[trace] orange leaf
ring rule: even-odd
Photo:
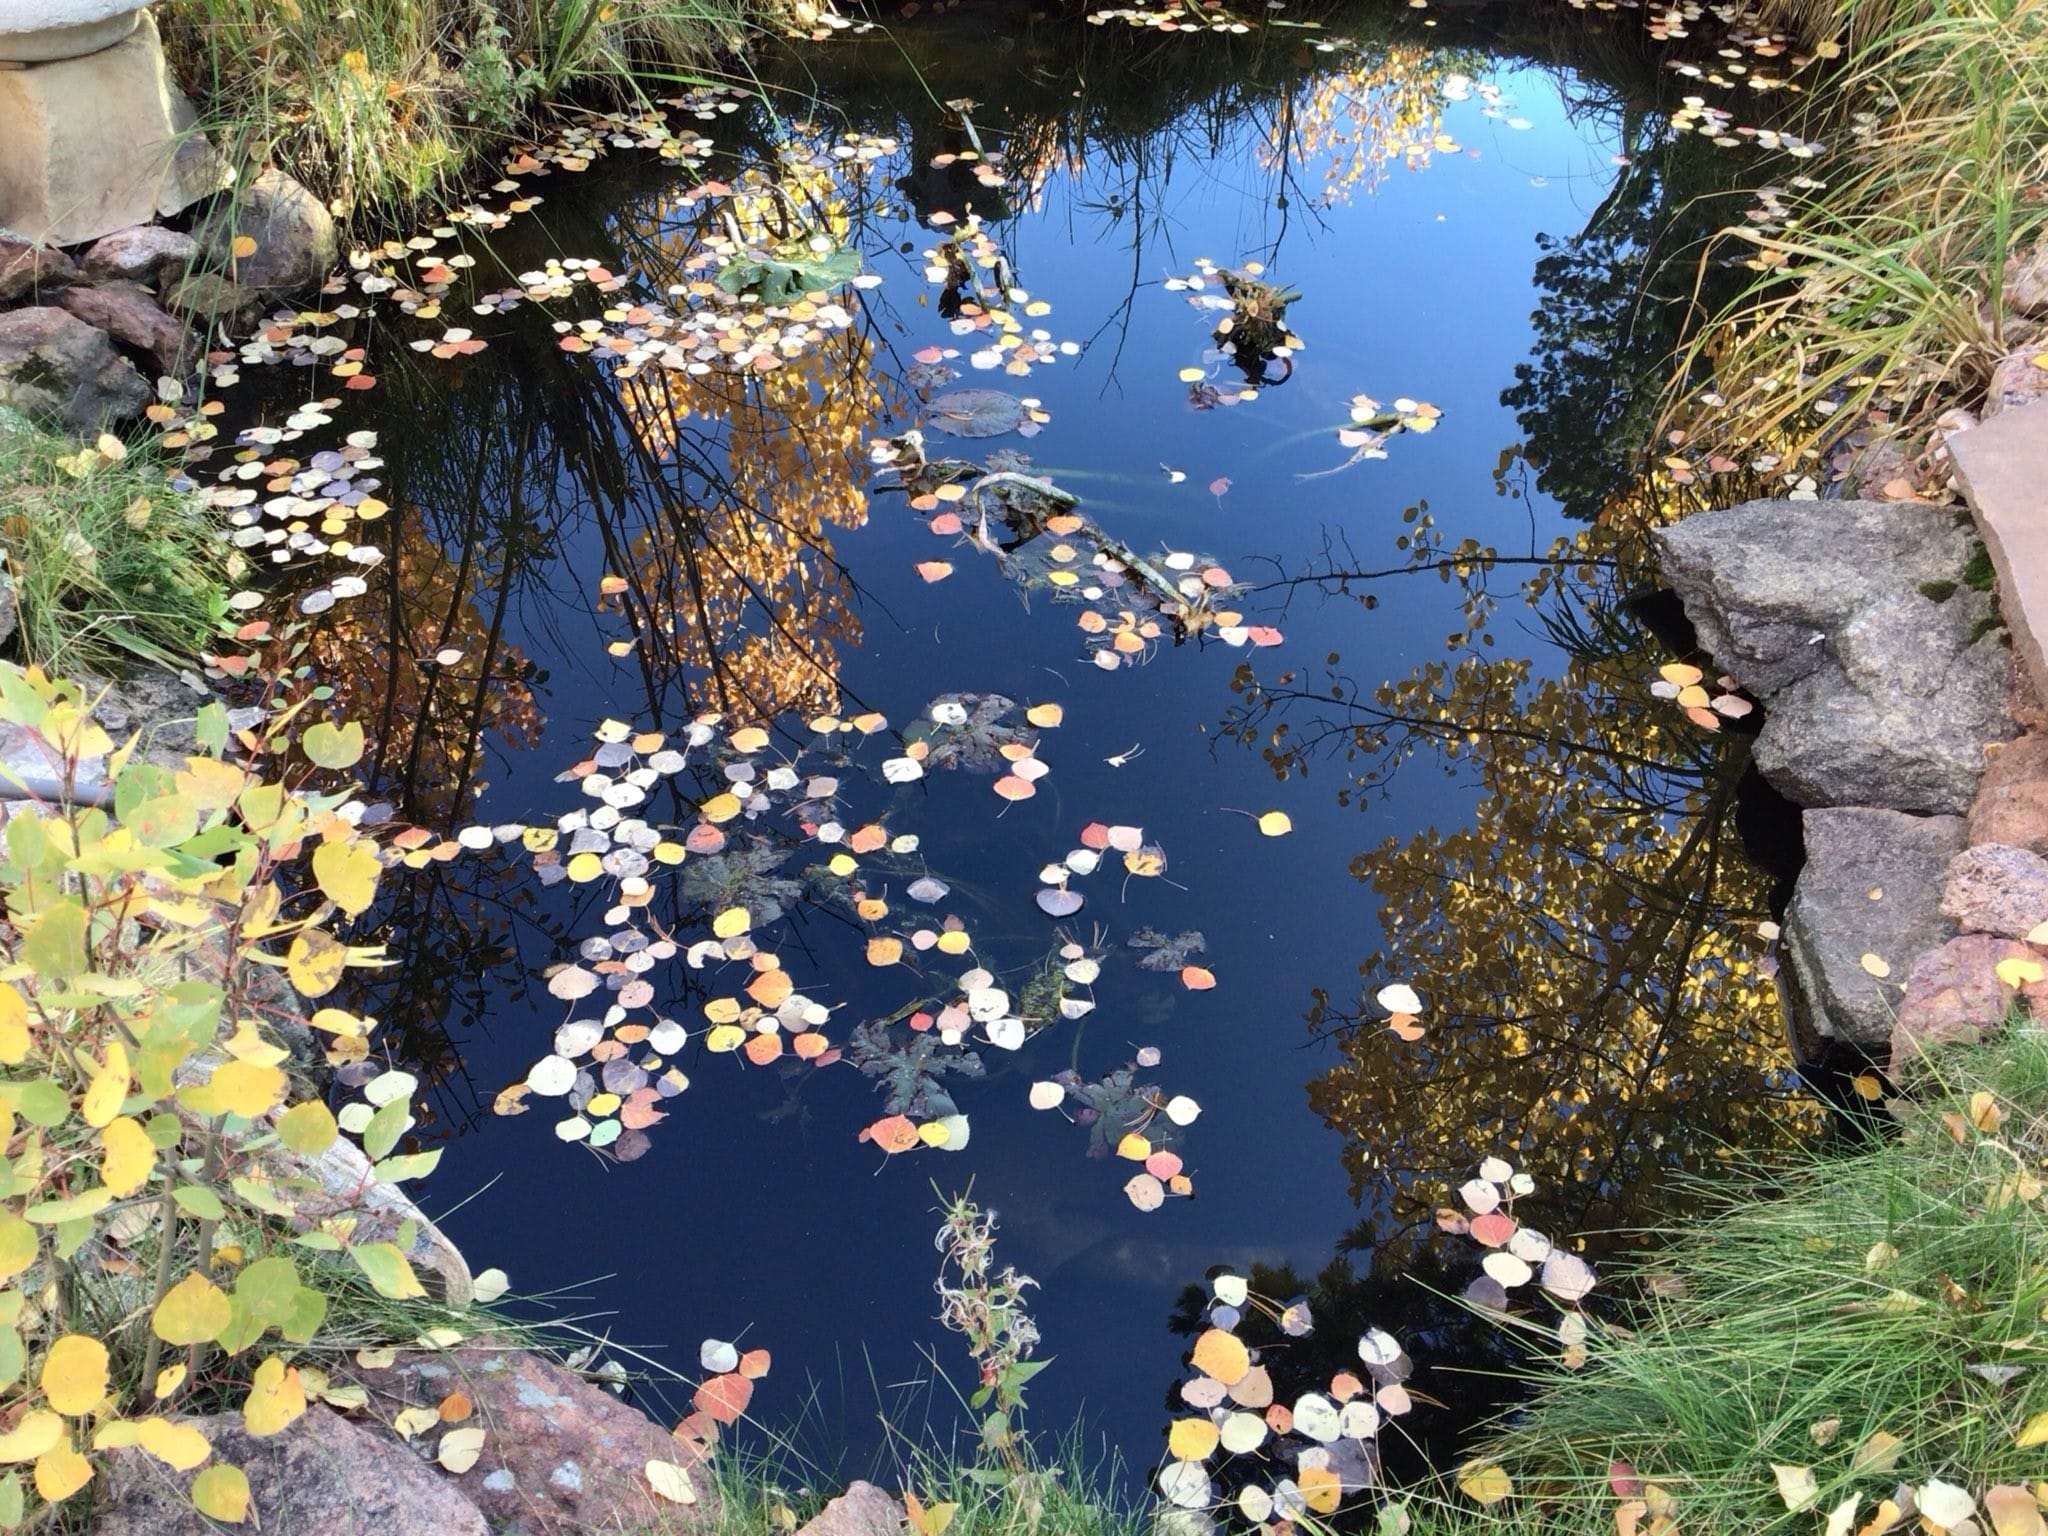
[[[770,1369],[771,1355],[767,1349],[754,1349],[747,1352],[741,1356],[738,1366],[738,1371],[740,1375],[750,1380],[758,1379],[766,1375]]]
[[[906,1116],[899,1114],[885,1117],[867,1127],[860,1133],[859,1140],[872,1141],[886,1153],[895,1154],[909,1151],[921,1144],[915,1124]]]
[[[441,1420],[445,1423],[458,1423],[470,1417],[474,1410],[473,1399],[459,1391],[449,1393],[441,1402],[438,1409]]]
[[[764,1066],[776,1060],[783,1053],[783,1040],[779,1032],[756,1033],[749,1038],[744,1048],[747,1058],[756,1065]]]
[[[1216,979],[1211,971],[1203,967],[1195,965],[1187,965],[1181,972],[1181,980],[1186,988],[1193,991],[1203,991],[1213,989],[1216,984]]]
[[[751,1399],[753,1388],[752,1381],[736,1373],[725,1373],[711,1378],[700,1385],[693,1396],[693,1405],[716,1422],[728,1425],[736,1423],[744,1413]]]

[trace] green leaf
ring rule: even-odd
[[[435,1148],[426,1152],[386,1158],[376,1164],[373,1171],[379,1179],[393,1183],[426,1177],[440,1161],[443,1149]]]
[[[374,1114],[363,1133],[364,1151],[374,1160],[383,1158],[390,1154],[400,1138],[415,1123],[407,1100],[399,1099],[385,1105]]]
[[[352,1246],[348,1252],[379,1294],[391,1299],[400,1300],[422,1297],[426,1294],[405,1254],[395,1244],[385,1242]]]
[[[237,1467],[220,1462],[199,1472],[192,1485],[191,1496],[195,1509],[209,1518],[231,1524],[242,1524],[247,1518],[250,1500],[250,1488],[245,1474]]]
[[[179,1208],[197,1219],[217,1221],[225,1217],[225,1207],[215,1191],[203,1186],[181,1185],[172,1192],[172,1198]]]
[[[755,292],[766,306],[790,303],[810,293],[834,287],[856,278],[862,269],[859,251],[845,246],[819,255],[798,242],[770,255],[734,258],[721,268],[717,281],[727,293]]]
[[[70,1116],[72,1105],[69,1095],[53,1079],[41,1078],[18,1084],[11,1084],[0,1090],[0,1101],[8,1102],[21,1118],[39,1127],[52,1128],[63,1123]]]
[[[0,1528],[11,1530],[18,1528],[22,1521],[24,1513],[24,1495],[19,1472],[10,1472],[0,1479]]]
[[[301,1155],[317,1157],[334,1144],[338,1134],[335,1118],[325,1104],[317,1100],[308,1100],[285,1111],[276,1121],[276,1131],[281,1142],[290,1150]]]
[[[230,733],[226,708],[217,701],[208,703],[197,710],[194,730],[197,743],[204,752],[218,759],[224,751]]]
[[[88,916],[77,898],[65,897],[30,921],[20,948],[20,958],[44,979],[69,980],[87,968],[85,948]]]
[[[292,1315],[297,1305],[297,1296],[302,1287],[296,1267],[288,1256],[274,1256],[258,1260],[247,1266],[237,1278],[234,1296],[266,1325],[279,1324]]]
[[[362,726],[355,721],[339,728],[323,720],[308,727],[300,739],[300,747],[311,761],[323,768],[338,770],[350,767],[360,760],[365,746],[365,736]]]
[[[112,1203],[113,1196],[111,1191],[102,1186],[88,1189],[65,1198],[40,1202],[29,1206],[24,1213],[29,1221],[41,1225],[54,1225],[90,1216]]]

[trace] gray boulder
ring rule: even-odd
[[[1775,787],[1802,806],[1864,805],[1924,813],[1959,813],[1968,809],[1985,766],[1985,746],[2017,733],[2006,707],[2013,669],[2009,650],[1985,623],[1995,614],[1989,596],[1959,583],[1972,552],[1970,536],[1951,512],[1915,502],[1757,502],[1694,514],[1656,533],[1663,571],[1716,663],[1765,701],[1768,713],[1754,752],[1759,769]]]
[[[489,1536],[490,1526],[459,1483],[431,1467],[412,1448],[315,1404],[281,1433],[260,1439],[247,1434],[238,1413],[189,1419],[214,1446],[214,1460],[239,1466],[250,1481],[250,1528],[272,1536]],[[109,1452],[107,1480],[94,1505],[91,1528],[96,1536],[215,1536],[224,1528],[197,1513],[186,1491],[192,1474],[175,1474],[139,1448]]]
[[[1947,867],[1964,846],[1965,824],[1960,816],[1919,817],[1882,809],[1836,808],[1807,811],[1803,823],[1808,860],[1798,877],[1784,927],[1788,1000],[1802,1034],[1835,1038],[1875,1051],[1888,1045],[1903,983],[1919,956],[1944,944],[1956,931],[1940,910]],[[1880,978],[1864,962],[1874,955],[1890,973]]]
[[[238,287],[263,293],[285,293],[311,289],[321,283],[338,262],[338,242],[333,218],[324,204],[306,188],[280,171],[267,168],[246,185],[232,190],[193,228],[207,267],[231,277]],[[236,256],[233,243],[239,236],[255,243],[248,255]]]
[[[32,306],[0,314],[0,404],[76,432],[97,432],[118,421],[138,415],[153,398],[152,389],[135,368],[116,351],[106,333],[54,306]]]

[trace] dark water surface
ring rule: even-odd
[[[1149,1467],[1186,1340],[1169,1329],[1181,1291],[1215,1264],[1290,1266],[1301,1288],[1348,1242],[1358,1283],[1331,1272],[1318,1295],[1333,1361],[1367,1322],[1404,1332],[1438,1398],[1483,1402],[1495,1387],[1443,1369],[1492,1357],[1412,1273],[1454,1294],[1477,1269],[1472,1245],[1428,1237],[1427,1211],[1496,1151],[1538,1174],[1532,1213],[1557,1232],[1640,1220],[1669,1176],[1796,1126],[1753,937],[1766,889],[1733,848],[1740,752],[1690,730],[1645,688],[1664,655],[1622,603],[1643,571],[1627,531],[1598,535],[1603,565],[1535,608],[1513,596],[1456,650],[1465,589],[1433,572],[1235,598],[1279,647],[1161,641],[1141,665],[1099,670],[1070,603],[1020,585],[876,484],[869,446],[919,423],[917,353],[956,346],[924,257],[971,195],[1060,352],[1021,379],[956,360],[960,381],[1041,401],[1043,432],[970,443],[927,432],[927,452],[1020,451],[1134,552],[1189,551],[1255,585],[1321,567],[1402,568],[1420,504],[1445,542],[1538,556],[1626,485],[1611,476],[1627,395],[1663,343],[1643,252],[1705,174],[1661,142],[1669,85],[1642,40],[1616,29],[1607,79],[1583,17],[1577,58],[1451,12],[1455,51],[1399,15],[1410,38],[1317,52],[1321,32],[1268,30],[1247,39],[1034,24],[960,15],[798,50],[775,65],[787,194],[756,199],[845,232],[880,285],[842,293],[854,324],[767,376],[616,380],[555,328],[683,282],[709,207],[682,194],[772,160],[778,128],[754,106],[713,116],[718,155],[698,172],[630,151],[531,183],[547,201],[478,249],[480,292],[555,258],[595,259],[626,286],[464,322],[490,346],[446,363],[416,355],[409,322],[372,345],[384,386],[348,400],[335,428],[380,433],[387,562],[317,637],[313,656],[377,744],[369,787],[421,826],[539,824],[595,803],[558,780],[608,718],[677,735],[705,708],[775,728],[755,762],[841,777],[848,828],[878,816],[921,847],[888,863],[889,934],[954,911],[1013,994],[1057,940],[1032,896],[1088,822],[1137,824],[1168,856],[1166,879],[1124,879],[1111,854],[1065,931],[1107,953],[1090,1017],[1054,1023],[1015,1054],[981,1044],[982,1080],[951,1082],[971,1144],[889,1158],[855,1138],[884,1108],[867,1076],[707,1053],[704,1002],[737,994],[744,968],[657,966],[651,1006],[692,1031],[675,1064],[692,1080],[629,1163],[557,1139],[564,1100],[529,1096],[523,1116],[491,1113],[571,1015],[543,978],[605,924],[608,881],[542,887],[519,849],[396,873],[379,916],[396,965],[357,989],[392,1051],[429,1075],[427,1142],[446,1149],[427,1201],[476,1266],[503,1265],[521,1294],[566,1293],[613,1338],[691,1376],[707,1335],[774,1351],[754,1412],[770,1427],[807,1415],[806,1449],[873,1447],[879,1418],[951,1428],[965,1357],[932,1319],[937,1198],[964,1189],[1001,1214],[1001,1256],[1035,1277],[1048,1370],[1032,1390],[1039,1425],[1084,1422]],[[1071,1065],[1092,1080],[1155,1046],[1144,1080],[1202,1106],[1180,1145],[1195,1195],[1143,1214],[1124,1195],[1135,1163],[1087,1157],[1088,1132],[1026,1104],[1029,1085]],[[891,786],[879,769],[932,699],[954,691],[1061,704],[1035,797],[1008,805],[965,770]],[[1204,313],[1164,284],[1208,260],[1297,288],[1291,377],[1248,402],[1196,409],[1180,370],[1231,385]],[[831,1015],[834,1045],[924,993],[905,967],[870,967],[850,912],[794,901],[759,937]],[[1312,1039],[1304,1014],[1352,1012],[1362,959],[1385,952],[1365,987],[1408,980],[1429,1004],[1425,1042],[1396,1041],[1374,1017],[1349,1040]],[[1357,394],[1429,402],[1442,421],[1347,469],[1337,435]],[[1434,666],[1384,739],[1360,742],[1327,674],[1373,689]],[[1203,933],[1213,991],[1133,965],[1139,927]],[[687,946],[725,903],[683,885],[696,855],[660,877],[651,913]],[[832,705],[890,722],[836,768],[803,721]],[[684,772],[634,813],[684,832],[719,783]],[[996,198],[955,161],[973,140],[939,99],[973,98],[966,120],[1016,179]],[[1232,735],[1249,698],[1241,672],[1311,693]],[[897,141],[861,175],[830,150],[849,131]],[[902,897],[921,865],[955,887],[935,908]],[[1539,287],[1540,241],[1591,227]],[[1501,400],[1534,352],[1546,361],[1516,411]],[[1537,436],[1550,490],[1510,449]],[[1273,810],[1294,830],[1266,838],[1245,814]],[[1583,318],[1576,343],[1531,320]],[[831,851],[791,846],[790,878]],[[1384,786],[1355,779],[1412,750]],[[1269,762],[1319,734],[1328,750]]]

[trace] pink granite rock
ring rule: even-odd
[[[1968,816],[1968,838],[1972,845],[1991,843],[2023,848],[2048,857],[2048,733],[2022,737],[1989,754],[1987,769]]]
[[[491,1527],[466,1494],[465,1485],[425,1464],[414,1450],[381,1432],[381,1427],[349,1420],[317,1403],[281,1434],[260,1438],[248,1436],[239,1413],[189,1419],[213,1445],[215,1460],[239,1466],[250,1480],[251,1502],[249,1528],[267,1536],[490,1536]],[[95,1536],[217,1536],[223,1527],[197,1513],[187,1494],[192,1474],[175,1474],[139,1448],[109,1452],[107,1479],[94,1504],[90,1528]]]
[[[587,1531],[680,1530],[690,1523],[711,1523],[715,1493],[707,1476],[694,1472],[695,1505],[681,1505],[658,1496],[646,1476],[649,1461],[665,1461],[691,1470],[694,1459],[671,1434],[615,1395],[537,1354],[515,1349],[467,1348],[447,1352],[407,1351],[385,1370],[354,1368],[350,1374],[371,1392],[373,1410],[387,1421],[404,1407],[436,1407],[457,1390],[471,1399],[474,1413],[463,1422],[486,1430],[480,1460],[459,1479],[465,1493],[483,1513],[496,1536],[566,1536]]]
[[[839,1496],[829,1501],[821,1512],[801,1529],[797,1536],[898,1536],[907,1522],[904,1507],[900,1501],[874,1485],[857,1479]]]
[[[2037,952],[2021,942],[1980,934],[1966,934],[1922,955],[1913,965],[1895,1016],[1890,1043],[1890,1072],[1895,1080],[1912,1067],[1923,1051],[1940,1044],[1971,1040],[2003,1023],[2013,994],[1997,978],[1996,965],[2008,958],[2037,958]]]
[[[1949,863],[1941,901],[1941,912],[1962,930],[2022,940],[2048,920],[2048,861],[2029,849],[1998,843],[1984,843],[1967,848]]]

